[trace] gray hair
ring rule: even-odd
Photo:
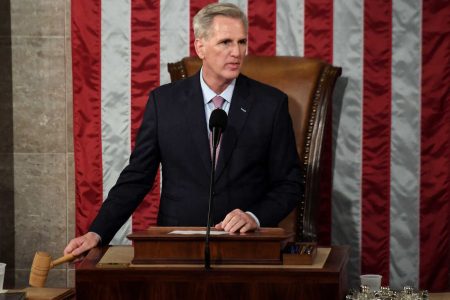
[[[214,18],[216,16],[223,16],[238,19],[240,19],[244,26],[246,34],[248,30],[248,23],[247,18],[240,8],[233,4],[229,3],[213,3],[204,7],[194,16],[193,21],[193,26],[195,38],[207,38]]]

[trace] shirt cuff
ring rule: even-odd
[[[95,234],[94,235],[98,238],[98,242],[97,245],[101,245],[102,240],[100,235],[98,233],[91,231],[88,232]]]
[[[255,221],[257,225],[257,228],[260,228],[260,223],[258,219],[252,212],[248,211],[245,212],[250,215]]]

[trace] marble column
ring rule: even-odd
[[[74,233],[74,210],[72,116],[70,37],[70,0],[23,0],[19,1],[3,0],[0,4],[0,57],[2,64],[0,86],[1,97],[0,116],[0,194],[2,206],[1,212],[0,241],[1,258],[8,261],[7,275],[16,277],[14,282],[8,278],[8,285],[18,288],[26,286],[33,257],[36,251],[45,251],[55,258],[61,256],[68,239],[72,238]],[[62,265],[51,271],[47,281],[47,286],[62,287],[73,285],[73,271],[68,265]]]

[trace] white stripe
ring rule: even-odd
[[[246,0],[220,0],[217,2],[222,3],[230,3],[234,4],[239,7],[242,11],[248,15],[248,1]]]
[[[304,0],[300,0],[282,1],[278,0],[276,10],[276,55],[300,56],[304,56]]]
[[[189,56],[189,31],[190,27],[189,22],[189,0],[169,1],[171,0],[161,0],[160,5],[160,84],[170,83],[170,76],[167,70],[167,63],[179,61],[184,57]]]
[[[420,75],[421,57],[420,48],[421,44],[420,37],[421,9],[422,5],[421,0],[393,0],[392,55],[392,118],[391,141],[391,190],[390,223],[391,227],[390,238],[390,286],[395,289],[401,289],[405,284],[418,288],[419,276],[420,242],[419,238],[420,180],[420,107],[421,103],[420,96]]]
[[[122,169],[126,166],[130,153],[130,88],[130,1],[116,0],[110,0],[102,3],[101,10],[102,14],[101,19],[101,83],[102,143],[103,175],[103,184],[104,198],[115,183]],[[110,242],[114,244],[129,243],[125,236],[131,232],[131,223],[129,219]]]
[[[359,285],[361,242],[361,212],[362,128],[362,107],[363,69],[362,65],[363,49],[363,3],[358,0],[335,0],[334,5],[334,35],[333,56],[334,64],[343,68],[343,77],[348,80],[343,99],[339,101],[338,97],[334,97],[333,108],[333,128],[334,144],[332,208],[332,243],[340,245],[350,245],[351,249],[349,265],[349,286],[355,288]]]

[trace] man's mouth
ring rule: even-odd
[[[233,68],[237,68],[241,65],[240,64],[239,62],[235,62],[231,63],[227,63],[227,65]]]

